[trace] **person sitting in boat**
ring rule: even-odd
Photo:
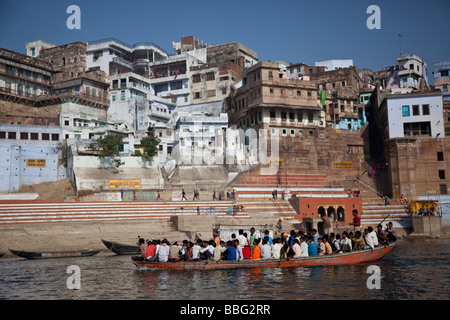
[[[141,255],[132,257],[133,260],[138,261],[143,261],[146,259],[147,255],[147,251],[148,247],[145,241],[145,239],[141,238],[139,238],[138,242],[140,250],[140,254]]]
[[[315,244],[313,236],[309,236],[307,240],[308,242],[308,255],[311,257],[317,256],[318,250],[316,243]]]
[[[174,242],[170,247],[169,253],[169,257],[168,261],[172,262],[176,262],[180,261],[180,257],[182,253],[181,247],[178,242]]]
[[[224,260],[235,261],[236,259],[236,249],[234,245],[232,240],[228,240],[230,241],[227,241],[227,247],[223,255]]]
[[[376,233],[370,225],[368,228],[364,230],[365,235],[364,236],[365,241],[367,245],[366,248],[366,249],[370,248],[373,249],[379,245],[378,238]]]
[[[288,260],[294,255],[293,249],[289,247],[289,245],[287,239],[283,237],[281,241],[282,241],[282,247],[280,251],[280,263],[283,259]]]
[[[377,227],[377,236],[378,240],[381,245],[387,245],[389,244],[389,240],[384,230],[383,229],[381,224],[378,224]]]
[[[270,244],[271,247],[273,244],[273,239],[274,238],[270,237],[270,233],[269,230],[265,230],[264,232],[264,236],[263,239],[266,238],[268,239],[268,243]]]
[[[317,247],[319,244],[319,236],[316,229],[312,229],[311,234],[312,234],[313,240]]]
[[[261,259],[270,259],[272,256],[272,249],[268,242],[268,239],[266,238],[265,237],[262,241],[261,254]]]
[[[167,239],[163,239],[160,246],[158,254],[158,261],[163,262],[167,262],[169,258],[170,248],[170,244],[168,240]]]
[[[251,259],[254,260],[260,260],[261,258],[261,250],[259,246],[261,240],[262,239],[258,238],[254,240],[254,243],[252,247],[251,248]],[[268,240],[266,237],[265,239],[268,241]]]
[[[302,256],[302,252],[300,244],[298,239],[294,239],[292,249],[294,253],[293,258],[300,258]]]
[[[391,222],[389,222],[386,227],[386,230],[387,236],[390,242],[396,242],[397,238],[397,234],[393,227],[393,223]]]
[[[318,242],[319,240],[319,244],[317,248],[318,248],[318,255],[320,256],[325,255],[325,245],[322,237],[319,237]]]
[[[341,251],[340,244],[338,243],[340,242],[335,239],[335,235],[334,233],[330,233],[329,238],[330,244],[332,249],[332,253],[336,253],[340,251]]]
[[[352,250],[352,243],[348,236],[347,230],[342,233],[341,248],[341,252],[351,252]]]
[[[192,260],[193,248],[194,244],[192,242],[188,241],[185,246],[185,253],[183,257],[182,258],[183,261],[190,261]]]
[[[214,251],[214,255],[213,257],[214,261],[218,261],[223,259],[223,253],[225,252],[226,248],[225,243],[224,241],[220,241],[219,245],[215,247]]]
[[[200,252],[202,248],[202,240],[200,239],[199,238],[195,244],[194,243],[192,254],[192,260],[195,261],[199,261],[200,259]]]
[[[323,236],[323,240],[325,248],[325,254],[327,255],[332,254],[332,249],[330,243],[328,241],[328,237],[329,236],[325,235]]]
[[[308,242],[307,244],[305,236],[301,236],[300,239],[300,245],[302,252],[301,257],[307,257],[309,256],[308,249]]]
[[[361,231],[357,231],[356,230],[355,235],[352,241],[353,246],[353,250],[363,250],[366,245],[366,243],[363,237],[362,236]]]
[[[272,248],[272,258],[276,259],[280,259],[280,253],[282,248],[281,239],[279,238],[277,238],[273,240],[274,244]]]
[[[247,239],[245,235],[244,237],[244,233],[243,229],[239,229],[238,232],[239,236],[238,234],[239,245],[242,247],[246,246],[247,244]]]
[[[200,251],[200,253],[199,255],[201,260],[205,260],[208,261],[213,257],[214,253],[214,247],[211,245],[215,242],[212,240],[210,242],[204,241],[203,243],[203,247]]]
[[[154,262],[157,261],[157,256],[156,252],[157,248],[156,245],[156,241],[154,240],[150,241],[148,241],[148,246],[147,251],[146,260],[150,262]]]
[[[233,242],[233,244],[236,249],[236,261],[244,260],[243,259],[243,248],[240,244],[239,240],[237,239],[236,238]]]

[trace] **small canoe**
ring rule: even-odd
[[[211,261],[207,262],[201,261],[175,262],[158,262],[132,261],[138,267],[145,267],[153,269],[188,270],[207,270],[224,269],[247,268],[269,268],[290,267],[313,266],[325,266],[348,265],[374,261],[378,260],[382,258],[391,251],[395,244],[390,245],[373,249],[357,251],[346,253],[309,257],[279,261],[278,259],[270,259],[254,260],[246,259],[239,261]]]
[[[125,255],[138,254],[140,250],[139,246],[137,245],[131,245],[118,243],[105,240],[102,239],[102,241],[107,248],[118,255]]]
[[[100,250],[94,251],[95,250],[79,251],[72,251],[50,252],[31,252],[15,250],[9,249],[10,252],[20,257],[28,259],[33,259],[56,258],[77,257],[81,257],[92,256],[100,252]]]

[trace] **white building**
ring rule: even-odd
[[[422,78],[424,79],[426,84],[428,85],[428,71],[427,64],[419,57],[413,54],[404,54],[398,56],[393,66],[386,68],[387,74],[387,78],[388,82],[387,89],[399,89],[398,92],[405,92],[410,89],[414,89],[418,90],[420,87],[420,83]]]
[[[87,68],[98,67],[108,75],[132,71],[142,75],[148,74],[148,63],[167,59],[168,55],[165,51],[155,44],[150,42],[144,42],[138,43],[132,46],[114,38],[108,38],[99,40],[88,42],[87,49]]]
[[[430,91],[426,92],[415,92],[407,94],[391,94],[386,96],[386,105],[388,136],[389,139],[396,138],[401,138],[409,136],[426,136],[434,138],[444,138],[445,136],[443,113],[443,106],[442,93],[439,91]]]
[[[21,186],[31,184],[61,180],[66,177],[65,168],[59,162],[61,152],[58,147],[61,141],[61,127],[55,126],[4,124],[0,124],[0,192],[13,192],[19,190]]]
[[[353,66],[353,60],[351,59],[343,59],[339,60],[329,60],[317,62],[315,62],[315,66],[323,66],[326,68],[326,72],[327,71],[342,69],[347,68]]]

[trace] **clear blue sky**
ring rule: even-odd
[[[450,43],[449,39],[450,21],[450,0],[444,0],[277,0],[229,0],[225,1],[207,0],[138,1],[72,0],[0,0],[0,47],[25,53],[25,43],[39,39],[58,45],[76,41],[86,42],[109,37],[114,37],[131,45],[137,42],[153,42],[172,54],[172,41],[179,41],[182,34],[186,36],[193,35],[210,44],[218,44],[237,41],[256,51],[260,60],[282,60],[295,63],[302,62],[312,65],[317,61],[332,59],[352,59],[358,69],[369,68],[376,71],[393,64],[400,50],[398,33],[402,35],[401,40],[402,53],[415,53],[428,63],[431,82],[434,62],[450,59]],[[81,8],[81,30],[69,30],[66,26],[66,21],[69,16],[66,12],[67,7],[73,4]],[[381,8],[381,30],[370,30],[365,26],[370,14],[366,13],[367,7],[373,4]]]

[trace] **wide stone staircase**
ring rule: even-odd
[[[182,215],[213,215],[221,219],[237,218],[244,219],[249,217],[245,211],[238,211],[233,215],[233,210],[234,203],[231,201],[179,201],[175,202],[169,201],[120,201],[98,202],[57,202],[47,201],[43,202],[37,201],[0,201],[0,225],[5,224],[33,223],[56,222],[123,221],[160,220],[169,220],[171,216]]]
[[[389,205],[384,205],[383,199],[378,198],[363,198],[363,211],[361,215],[361,223],[362,227],[372,226],[374,228],[381,223],[384,227],[388,222],[392,222],[394,228],[402,228],[407,230],[412,227],[411,223],[411,219],[409,214],[408,207],[398,202],[391,201]]]

